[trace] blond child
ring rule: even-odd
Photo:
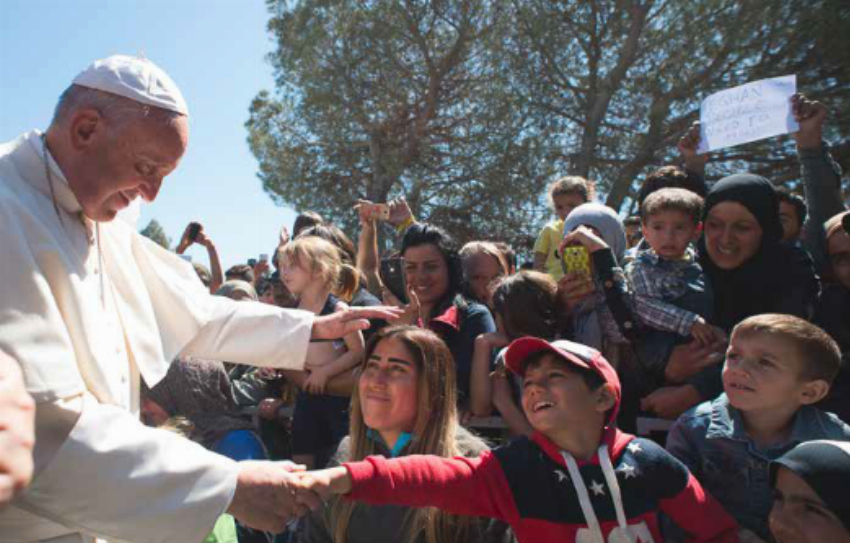
[[[297,397],[293,419],[293,460],[310,468],[314,466],[317,453],[334,447],[347,434],[349,398],[325,394],[327,383],[331,378],[355,367],[360,363],[364,349],[363,334],[358,331],[347,335],[341,341],[312,340],[308,349],[305,365],[308,374]],[[355,268],[343,263],[338,249],[326,240],[308,235],[284,245],[280,253],[281,280],[298,299],[298,308],[319,315],[329,315],[346,307],[339,299],[349,300],[358,287],[358,274]]]

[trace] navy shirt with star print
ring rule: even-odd
[[[365,461],[345,464],[352,478],[351,499],[374,504],[396,503],[415,507],[434,506],[453,514],[493,517],[509,523],[519,542],[552,543],[593,541],[591,521],[587,517],[588,508],[604,538],[610,543],[624,540],[611,534],[627,530],[631,541],[645,543],[664,541],[659,529],[658,514],[664,512],[689,533],[689,541],[737,541],[736,523],[701,486],[684,465],[655,443],[612,429],[604,438],[613,471],[607,477],[598,453],[588,461],[577,463],[580,482],[573,480],[562,453],[554,443],[538,432],[531,438],[521,438],[474,459],[413,456],[389,460],[379,457],[369,457]],[[625,519],[617,521],[617,503],[621,504]],[[614,489],[609,483],[612,476],[617,480]],[[590,502],[582,506],[582,495]]]

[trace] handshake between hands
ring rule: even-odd
[[[297,465],[291,462],[246,461],[239,464],[240,468],[235,494],[227,511],[242,523],[253,528],[274,533],[282,532],[292,520],[322,507],[327,499],[334,495],[345,494],[351,490],[351,479],[346,468],[338,467],[307,472],[304,465]]]

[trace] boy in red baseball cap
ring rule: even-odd
[[[663,511],[688,533],[690,541],[737,541],[736,524],[681,463],[651,441],[620,432],[614,425],[622,394],[617,373],[597,350],[565,340],[550,342],[529,336],[512,342],[505,355],[507,369],[522,377],[522,406],[535,432],[531,438],[522,437],[475,459],[410,456],[388,460],[380,456],[300,476],[303,487],[323,495],[344,494],[350,499],[372,504],[396,504],[417,507],[437,507],[451,513],[496,518],[510,524],[519,542],[543,542],[646,543],[663,541],[657,515]]]

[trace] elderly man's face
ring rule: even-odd
[[[152,115],[128,121],[123,127],[111,126],[101,118],[98,132],[81,151],[77,180],[71,184],[87,218],[98,221],[110,221],[135,198],[139,196],[150,202],[156,198],[164,178],[176,168],[186,149],[188,142],[188,123],[186,117],[176,117],[166,121]]]

